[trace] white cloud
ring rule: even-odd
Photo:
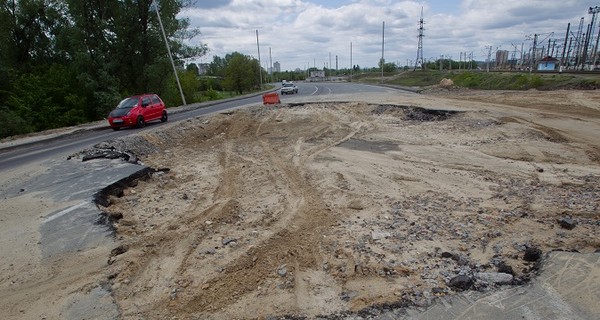
[[[473,52],[477,59],[485,59],[485,46],[490,45],[512,51],[512,44],[532,45],[525,41],[526,36],[534,33],[547,36],[554,31],[553,38],[564,39],[567,23],[571,23],[572,30],[578,26],[580,17],[586,17],[586,26],[591,17],[587,14],[588,7],[595,6],[595,0],[517,0],[409,1],[373,0],[345,1],[340,5],[320,5],[316,1],[300,0],[234,0],[217,2],[183,11],[181,15],[189,18],[192,26],[200,28],[202,34],[199,41],[207,44],[210,50],[207,62],[211,61],[213,55],[221,56],[236,51],[257,57],[256,34],[258,29],[261,48],[261,60],[266,67],[269,62],[269,48],[271,48],[273,61],[280,61],[283,70],[316,66],[320,68],[329,63],[331,53],[331,67],[335,68],[335,56],[339,56],[339,68],[350,67],[350,42],[353,47],[353,63],[365,67],[376,66],[381,56],[382,22],[385,21],[385,60],[404,64],[416,58],[418,21],[423,5],[425,24],[424,53],[425,59],[450,56],[457,60],[461,52]],[[448,9],[453,4],[455,8]]]

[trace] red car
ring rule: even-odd
[[[140,128],[145,126],[146,122],[160,119],[162,122],[166,122],[168,118],[164,103],[158,95],[154,94],[143,94],[129,97],[121,101],[116,108],[109,114],[108,121],[110,125],[114,130],[118,130],[122,127],[136,127]]]

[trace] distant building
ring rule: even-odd
[[[539,61],[538,64],[537,70],[540,71],[554,71],[559,60],[549,56],[547,56]]]
[[[207,63],[201,63],[199,64],[198,65],[198,71],[200,75],[204,75],[208,72],[209,68],[209,64]]]
[[[509,53],[507,50],[499,50],[497,51],[496,52],[496,68],[504,68],[507,66]]]
[[[273,71],[276,72],[281,72],[281,67],[279,62],[277,61],[273,63]]]

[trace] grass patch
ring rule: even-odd
[[[393,74],[384,74],[383,81],[382,80],[381,74],[369,73],[361,74],[353,77],[353,81],[371,83],[380,83],[403,86],[416,87],[422,87],[434,85],[438,85],[443,78],[452,79],[456,86],[467,88],[485,90],[523,90],[534,89],[545,90],[568,89],[593,89],[600,88],[600,74],[555,74],[512,72],[455,71],[418,70],[416,71],[406,71]]]

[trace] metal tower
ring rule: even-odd
[[[578,29],[578,31],[575,38],[575,47],[574,51],[575,65],[575,69],[579,69],[579,64],[581,63],[581,59],[583,43],[582,39],[583,31],[584,17],[581,17],[580,22]]]
[[[595,68],[597,58],[596,53],[597,55],[598,46],[600,39],[600,31],[599,34],[596,38],[596,42],[592,49],[592,55],[591,57],[592,63],[591,67],[593,71]],[[593,38],[594,30],[595,25],[594,25],[596,14],[600,13],[600,7],[596,6],[597,7],[590,7],[588,13],[594,15],[592,16],[591,29],[591,33],[590,40]]]
[[[424,69],[423,68],[423,45],[424,29],[423,8],[424,7],[422,7],[420,19],[419,23],[419,27],[418,42],[417,57],[415,62],[415,66],[414,71],[418,68]]]

